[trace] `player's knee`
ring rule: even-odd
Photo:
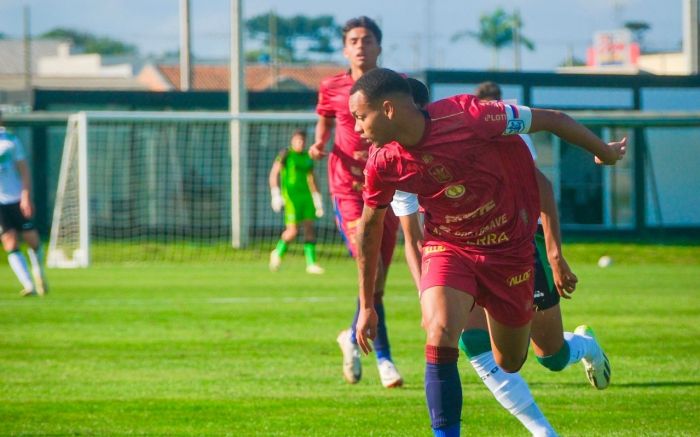
[[[459,348],[471,359],[484,353],[491,351],[491,346],[490,337],[488,331],[481,329],[470,329],[462,332],[459,342]]]
[[[558,372],[562,370],[568,366],[569,362],[570,354],[570,350],[567,342],[563,342],[562,346],[558,352],[554,354],[547,356],[542,357],[538,356],[536,358],[539,363],[546,368],[552,371]]]
[[[449,328],[449,327],[444,320],[433,318],[428,318],[424,317],[422,321],[423,328],[425,329],[427,336],[427,343],[430,344],[446,346],[456,346],[459,340],[459,336],[461,332],[457,332]]]
[[[498,365],[507,373],[515,373],[519,371],[522,367],[526,360],[527,356],[525,353],[523,356],[502,356],[496,360]]]

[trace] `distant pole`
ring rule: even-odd
[[[272,84],[274,90],[278,89],[279,67],[277,35],[277,17],[274,9],[271,9],[269,13],[269,38],[270,61],[272,77]]]
[[[192,77],[190,52],[191,50],[190,23],[190,0],[180,0],[180,19],[181,23],[180,38],[180,91],[189,91],[191,87]]]
[[[26,96],[29,107],[33,107],[32,78],[32,64],[31,43],[30,20],[30,7],[25,4],[23,11],[23,18],[24,36],[23,40],[24,60],[24,87],[26,92]]]
[[[240,114],[247,110],[244,69],[245,60],[242,33],[243,23],[242,0],[231,0],[230,7],[231,11],[230,30],[230,76],[229,109],[232,116],[230,126],[231,174],[231,195],[232,203],[231,212],[232,248],[242,248],[247,246],[250,209],[244,201],[252,199],[248,194],[247,152],[246,127],[244,123],[240,121]]]
[[[514,62],[514,71],[521,71],[521,44],[520,29],[522,24],[519,11],[516,9],[513,16],[513,27],[512,31],[513,35]]]
[[[433,2],[430,0],[426,0],[425,3],[426,37],[425,36],[427,57],[426,62],[427,62],[426,69],[430,69],[434,67],[433,35],[434,30],[433,27],[433,8],[436,7],[437,2]]]
[[[243,46],[242,33],[243,24],[242,7],[243,0],[231,0],[230,60],[230,82],[229,105],[230,112],[236,114],[247,111],[246,92],[244,78],[244,63],[245,59]]]
[[[700,74],[700,45],[699,41],[700,11],[699,0],[684,0],[683,7],[683,21],[684,25],[683,46],[684,57],[686,58],[688,74]]]

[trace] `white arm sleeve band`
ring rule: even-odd
[[[531,126],[532,116],[530,108],[525,106],[505,104],[506,120],[506,127],[502,135],[510,135],[528,133]]]
[[[391,205],[394,213],[397,217],[410,215],[417,212],[419,209],[419,205],[416,194],[410,193],[405,192],[397,190],[394,195]]]

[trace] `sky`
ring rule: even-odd
[[[522,50],[522,69],[528,71],[551,71],[563,62],[570,52],[579,59],[585,59],[586,47],[590,45],[594,32],[621,28],[626,21],[644,21],[652,26],[644,38],[650,50],[680,50],[682,35],[682,0],[507,0],[490,2],[470,0],[365,0],[346,1],[318,0],[243,0],[243,15],[247,18],[274,10],[281,16],[306,15],[311,16],[332,15],[340,25],[350,18],[364,14],[378,21],[384,33],[382,66],[407,71],[430,67],[437,68],[479,70],[493,67],[493,52],[470,38],[452,41],[452,35],[467,30],[477,31],[479,17],[500,7],[509,12],[519,10],[523,21],[523,35],[535,43],[535,51]],[[29,5],[31,13],[31,34],[37,35],[56,27],[66,27],[120,40],[137,46],[141,54],[158,54],[179,49],[179,0],[0,0],[0,31],[10,37],[20,38],[23,33],[23,7]],[[191,0],[192,51],[200,59],[229,58],[230,0]],[[513,65],[513,49],[503,49],[498,58],[500,69],[511,69]]]

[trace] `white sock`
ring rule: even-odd
[[[40,245],[36,250],[31,248],[28,249],[29,258],[32,265],[32,270],[35,276],[39,276],[43,278],[43,251]]]
[[[582,358],[593,359],[599,354],[599,348],[596,341],[593,338],[569,332],[564,332],[564,339],[567,343],[570,350],[569,365],[579,362]]]
[[[470,361],[478,375],[500,404],[513,415],[535,436],[556,436],[555,432],[536,404],[527,384],[519,373],[506,373],[495,362],[492,351],[488,351],[473,358]]]
[[[26,261],[24,255],[18,250],[8,253],[8,261],[11,267],[18,279],[22,285],[26,290],[33,290],[34,286],[30,275],[28,270]]]
[[[556,433],[542,413],[539,409],[534,400],[532,404],[516,415],[516,416],[527,429],[531,432],[533,436],[540,437],[557,437]]]

